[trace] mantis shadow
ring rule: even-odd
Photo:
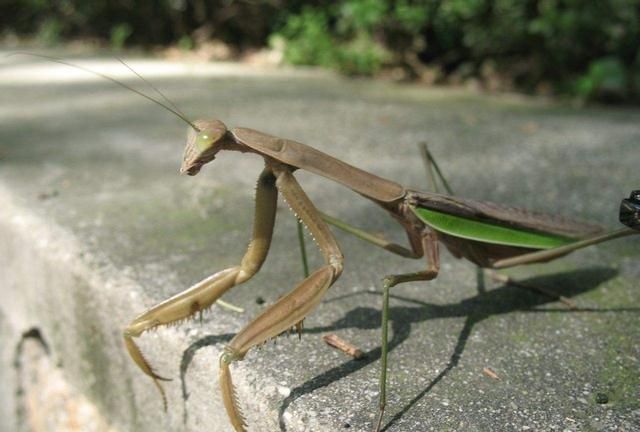
[[[382,430],[387,430],[396,422],[458,365],[474,326],[485,319],[498,315],[519,311],[528,312],[604,312],[612,309],[576,309],[537,310],[533,308],[553,302],[549,297],[528,291],[509,285],[504,285],[487,292],[484,288],[483,278],[478,278],[478,294],[459,302],[446,305],[434,305],[414,299],[392,294],[392,298],[412,303],[417,306],[390,306],[390,322],[392,333],[388,348],[390,353],[409,338],[413,324],[435,319],[464,317],[465,321],[447,365],[431,382],[388,421]],[[349,360],[309,380],[300,386],[292,390],[290,394],[282,403],[279,410],[279,423],[281,431],[287,431],[284,419],[284,414],[289,406],[301,397],[341,379],[379,360],[381,355],[381,346],[366,352],[362,360]],[[562,290],[555,290],[560,295],[571,297],[589,291],[615,276],[617,271],[605,267],[531,278],[523,282],[536,286],[563,286]],[[344,317],[325,327],[318,327],[305,330],[309,333],[320,333],[348,328],[371,329],[379,328],[381,323],[379,309],[357,307],[347,313]],[[349,295],[370,294],[381,296],[381,292],[363,292]],[[338,301],[347,296],[343,296],[330,301]],[[623,311],[628,309],[615,309]]]
[[[627,311],[638,309],[630,308],[598,309],[590,308],[569,309],[565,308],[549,309],[535,309],[555,301],[547,296],[509,285],[504,285],[492,290],[485,290],[483,279],[478,277],[478,294],[457,303],[442,305],[435,305],[411,298],[392,294],[391,298],[415,304],[417,306],[390,306],[390,325],[392,330],[388,348],[390,353],[410,337],[413,324],[435,319],[464,317],[465,321],[447,365],[429,384],[388,421],[382,431],[386,430],[396,422],[458,365],[474,326],[487,318],[516,311],[554,313]],[[284,432],[287,430],[284,419],[284,414],[289,406],[298,399],[364,368],[380,359],[382,347],[378,346],[364,353],[364,358],[349,360],[328,370],[293,389],[280,406],[278,414],[280,430]],[[523,282],[536,286],[557,286],[563,288],[555,290],[558,294],[569,298],[592,290],[616,275],[618,271],[608,268],[592,268],[588,269],[530,278]],[[305,328],[304,333],[317,334],[355,328],[365,330],[380,328],[381,322],[380,310],[367,307],[355,307],[341,318],[326,326]],[[185,377],[190,364],[196,352],[201,348],[230,340],[234,334],[207,336],[196,341],[184,352],[180,368],[183,398],[185,402],[184,419],[186,423],[186,402],[188,395]],[[325,302],[339,301],[348,297],[364,295],[383,296],[380,291],[363,291],[333,298]]]

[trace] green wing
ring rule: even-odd
[[[558,235],[538,232],[516,228],[508,227],[458,216],[435,210],[412,206],[414,213],[426,224],[435,230],[453,236],[493,244],[497,244],[536,249],[548,249],[568,244],[575,241],[575,239]]]

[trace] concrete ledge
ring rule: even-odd
[[[216,271],[236,264],[244,252],[253,216],[252,192],[262,161],[245,155],[222,155],[195,179],[177,176],[185,126],[145,101],[100,81],[59,80],[47,86],[46,71],[38,60],[12,57],[1,65],[0,92],[6,96],[0,109],[0,316],[1,359],[0,426],[3,431],[36,430],[33,413],[47,413],[46,429],[73,423],[94,431],[229,431],[217,384],[217,357],[225,342],[265,306],[293,287],[301,275],[293,219],[284,206],[279,210],[273,250],[259,275],[224,298],[247,309],[242,315],[214,307],[204,319],[145,334],[139,345],[159,372],[174,379],[166,385],[170,407],[166,415],[152,383],[134,367],[124,349],[120,330],[138,313]],[[431,284],[407,284],[395,289],[392,301],[393,333],[387,431],[444,430],[632,430],[640,424],[640,384],[637,372],[640,346],[638,239],[625,239],[585,250],[549,264],[514,270],[514,275],[572,297],[580,309],[574,312],[547,298],[489,282],[477,284],[474,267],[443,252],[441,276]],[[219,117],[229,125],[250,127],[307,143],[368,170],[418,189],[426,182],[415,143],[427,139],[460,195],[565,214],[617,228],[617,205],[637,185],[639,110],[578,109],[515,97],[494,97],[408,86],[345,80],[324,74],[269,73],[263,75],[208,66],[212,73],[145,60],[144,66],[163,70],[155,84],[189,112]],[[252,431],[311,431],[370,430],[375,416],[379,360],[379,281],[384,274],[416,270],[421,263],[401,260],[337,232],[346,257],[345,273],[307,322],[303,340],[282,338],[250,353],[232,372]],[[321,209],[368,229],[403,239],[393,222],[347,190],[305,173],[297,174],[304,187]],[[367,358],[358,362],[326,347],[320,336],[334,332],[364,350]],[[482,372],[486,367],[496,372],[498,380]]]

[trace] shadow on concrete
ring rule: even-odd
[[[454,304],[436,305],[403,296],[391,295],[394,299],[409,302],[417,306],[394,306],[390,308],[390,324],[392,328],[392,337],[389,341],[389,353],[410,337],[413,324],[433,319],[464,317],[465,321],[447,365],[427,386],[389,420],[382,430],[386,430],[396,422],[449,373],[457,366],[473,329],[476,324],[488,318],[517,311],[551,313],[596,312],[623,312],[637,310],[639,308],[585,308],[569,309],[565,307],[554,309],[537,309],[535,308],[555,301],[547,296],[507,285],[488,291],[484,288],[484,280],[479,272],[477,288],[478,294]],[[522,281],[529,285],[544,287],[549,286],[563,287],[554,291],[558,294],[570,298],[594,289],[617,274],[617,270],[606,268],[594,268],[532,278]],[[284,419],[284,414],[289,406],[301,397],[341,379],[379,360],[381,355],[381,346],[365,352],[362,359],[347,361],[309,380],[291,391],[290,395],[283,400],[279,410],[279,422],[281,431],[287,431]],[[326,326],[305,329],[304,333],[315,334],[351,328],[367,330],[379,328],[381,324],[380,310],[366,307],[355,307],[343,317]],[[188,396],[185,378],[190,363],[197,351],[201,348],[230,340],[234,334],[226,334],[214,336],[207,336],[195,342],[184,352],[180,368],[183,397],[186,403]],[[350,297],[366,295],[382,296],[382,292],[362,291],[334,298],[326,302],[340,301]],[[187,417],[185,403],[185,423]]]
[[[180,378],[183,401],[183,424],[187,424],[188,418],[187,401],[189,397],[189,393],[187,389],[186,376],[189,367],[197,351],[202,348],[219,344],[220,343],[226,342],[232,339],[234,335],[233,333],[226,333],[228,334],[216,335],[210,335],[197,340],[184,351],[181,361],[180,368]]]

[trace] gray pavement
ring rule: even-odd
[[[247,309],[241,314],[215,307],[202,319],[145,334],[139,344],[159,373],[174,379],[166,384],[170,409],[165,414],[154,386],[130,361],[121,340],[121,330],[135,315],[216,271],[237,264],[248,242],[253,214],[252,196],[262,161],[253,155],[222,154],[194,178],[177,175],[187,126],[178,119],[136,95],[84,73],[28,57],[0,57],[0,338],[3,431],[17,430],[29,421],[21,340],[37,338],[46,344],[51,363],[78,395],[96,407],[102,420],[118,431],[230,431],[217,386],[217,358],[225,342],[264,307],[291,289],[302,276],[293,216],[281,202],[272,250],[261,272],[253,280],[229,292],[224,299]],[[582,108],[517,96],[490,96],[464,91],[346,79],[312,71],[253,69],[244,66],[169,63],[157,60],[131,59],[128,63],[168,95],[192,118],[219,118],[229,126],[244,126],[303,142],[376,174],[422,190],[428,185],[416,144],[427,140],[454,189],[462,196],[552,212],[617,228],[618,202],[640,186],[640,110],[631,108]],[[627,238],[583,250],[551,263],[510,270],[509,274],[569,296],[580,308],[574,311],[547,297],[487,281],[484,287],[477,281],[475,267],[443,251],[441,274],[435,282],[403,284],[393,290],[388,408],[384,423],[386,431],[640,431],[640,265],[640,238]],[[384,274],[420,270],[422,262],[400,259],[336,231],[345,256],[345,272],[317,309],[306,319],[304,337],[282,338],[251,352],[231,369],[252,431],[370,431],[375,417],[379,361],[380,281]],[[380,210],[343,187],[301,171],[296,176],[321,210],[404,243],[400,228]],[[365,351],[366,359],[355,361],[326,346],[320,336],[333,332]],[[115,75],[132,85],[144,86],[115,60],[97,59],[83,64]],[[312,266],[321,263],[319,254],[312,252]],[[482,372],[491,368],[499,379]]]

